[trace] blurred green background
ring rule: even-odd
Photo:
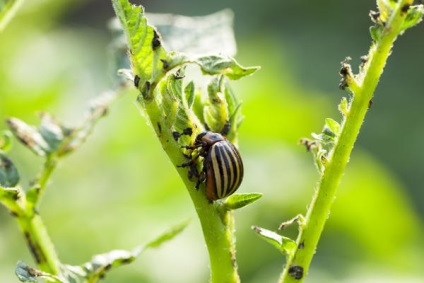
[[[374,1],[241,1],[183,1],[132,1],[144,5],[147,12],[204,15],[229,7],[235,12],[235,31],[238,47],[237,60],[244,65],[259,65],[263,68],[253,76],[234,83],[234,89],[243,102],[244,121],[240,131],[239,144],[245,163],[245,180],[239,192],[262,192],[265,196],[255,204],[236,212],[238,265],[243,283],[276,282],[284,263],[283,255],[251,232],[250,225],[257,225],[273,230],[282,222],[306,210],[318,178],[311,156],[298,143],[299,139],[320,131],[327,116],[340,121],[337,105],[345,93],[338,89],[340,61],[351,55],[354,71],[370,45],[368,11],[375,8]],[[199,224],[183,185],[134,103],[136,94],[129,94],[115,103],[107,117],[100,121],[91,137],[81,149],[65,159],[53,177],[40,211],[62,260],[70,265],[89,261],[92,255],[115,249],[130,249],[151,239],[172,225],[192,217],[190,226],[175,239],[156,250],[149,251],[134,263],[109,272],[103,282],[208,282],[208,259]],[[373,106],[368,114],[349,164],[306,282],[424,282],[424,246],[423,242],[424,196],[424,141],[422,73],[424,42],[424,24],[409,30],[397,41],[377,90]],[[0,36],[0,120],[14,115],[29,123],[38,124],[37,111],[49,111],[69,125],[78,125],[90,99],[113,86],[115,71],[110,63],[111,34],[105,26],[114,13],[110,1],[67,1],[28,1]],[[1,207],[0,214],[0,282],[17,282],[13,270],[18,259],[33,263],[14,219]],[[16,143],[10,154],[23,176],[22,184],[26,186],[41,166],[41,160]],[[290,227],[285,234],[294,237],[297,227]]]

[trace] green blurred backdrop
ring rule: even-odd
[[[244,65],[259,65],[263,68],[256,74],[233,84],[235,91],[243,101],[244,120],[240,134],[240,150],[244,158],[246,174],[240,192],[260,192],[265,194],[258,203],[236,212],[238,260],[242,282],[276,282],[285,260],[273,247],[262,241],[249,229],[252,224],[274,230],[283,221],[304,212],[311,198],[318,177],[310,155],[297,143],[299,139],[321,130],[326,117],[341,119],[336,107],[344,93],[338,89],[340,61],[351,55],[355,70],[370,44],[368,11],[375,8],[374,1],[241,1],[183,1],[132,1],[145,6],[147,12],[204,15],[229,7],[235,12],[235,29],[238,46],[237,60]],[[173,241],[145,254],[134,263],[108,273],[104,282],[208,282],[208,260],[199,223],[183,185],[134,103],[136,94],[130,94],[116,102],[108,116],[99,123],[92,136],[80,150],[65,159],[53,178],[40,210],[63,262],[76,265],[89,260],[92,255],[115,249],[128,249],[148,241],[172,225],[190,217],[191,225]],[[355,148],[306,282],[424,282],[424,246],[423,242],[424,196],[424,128],[422,113],[424,102],[421,67],[424,63],[424,25],[420,24],[399,38],[380,82],[372,108],[369,112]],[[36,111],[49,111],[70,125],[78,125],[90,99],[113,86],[115,71],[110,63],[110,33],[106,28],[108,20],[114,16],[110,1],[28,1],[0,36],[0,120],[13,116],[37,124]],[[5,209],[0,208],[0,282],[18,282],[12,270],[19,259],[33,263],[15,222]],[[41,160],[15,142],[11,155],[19,168],[25,185],[33,178],[41,164]],[[286,233],[294,237],[297,228],[291,226]]]

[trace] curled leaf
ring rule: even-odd
[[[40,114],[41,120],[41,124],[38,130],[40,134],[48,145],[50,153],[51,152],[58,150],[66,134],[66,128],[62,127],[62,125],[54,117],[47,113],[44,112]]]
[[[50,151],[50,147],[43,137],[37,129],[16,118],[10,118],[5,121],[12,132],[18,139],[22,143],[36,154],[40,156],[45,156]]]
[[[209,55],[211,56],[206,56],[195,58],[192,62],[199,65],[201,69],[204,74],[213,75],[217,75],[221,74],[226,76],[232,80],[236,80],[248,75],[252,74],[257,71],[260,67],[244,67],[239,64],[235,59],[228,56]]]
[[[296,250],[297,246],[296,242],[291,239],[287,237],[282,236],[272,231],[256,226],[252,226],[252,229],[263,239],[274,246],[284,254],[289,255],[293,255],[294,251]]]
[[[0,186],[3,187],[15,187],[18,183],[20,178],[19,173],[17,169],[13,163],[7,156],[0,152]]]
[[[403,31],[416,25],[421,22],[424,14],[424,5],[417,5],[415,6],[410,6],[408,10],[404,21],[402,25],[401,30]]]

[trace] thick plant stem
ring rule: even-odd
[[[60,262],[56,252],[52,243],[47,233],[47,231],[42,221],[40,216],[37,214],[32,214],[32,216],[26,216],[26,215],[18,217],[17,221],[22,232],[25,238],[25,240],[36,262],[38,268],[42,271],[49,273],[53,275],[58,275],[60,271]]]
[[[185,182],[200,220],[205,240],[208,250],[210,262],[211,275],[210,282],[213,283],[236,283],[240,282],[237,270],[235,255],[234,226],[234,216],[232,211],[226,211],[222,216],[214,204],[209,203],[205,196],[202,192],[195,190],[193,182],[187,181],[189,182]],[[184,171],[182,173],[182,177],[188,173]]]
[[[189,180],[187,169],[178,167],[177,170],[187,189],[190,195],[197,213],[200,220],[206,244],[208,249],[210,261],[211,274],[210,283],[236,283],[240,282],[235,259],[234,220],[232,211],[221,212],[218,208],[218,204],[213,204],[208,201],[201,187],[199,191],[195,189],[195,182]],[[173,141],[171,129],[163,127],[159,128],[155,126],[162,122],[161,112],[159,106],[153,101],[146,104],[140,100],[141,110],[146,113],[161,143],[163,148],[168,155],[173,164],[177,166],[182,164],[186,161],[181,151],[181,147]]]
[[[296,241],[298,247],[293,256],[289,257],[285,268],[282,274],[279,282],[289,283],[294,282],[302,282],[308,272],[310,263],[315,252],[319,239],[329,215],[336,191],[346,167],[356,139],[358,135],[365,116],[379,79],[383,71],[385,63],[390,54],[393,43],[398,36],[405,13],[400,10],[407,4],[411,4],[412,1],[399,1],[397,8],[393,12],[385,27],[384,33],[380,40],[372,46],[368,55],[369,61],[363,73],[358,79],[363,79],[352,87],[353,97],[350,106],[343,122],[340,134],[329,157],[325,165],[325,170],[322,175],[311,204],[308,209],[305,220],[300,227],[300,232]]]

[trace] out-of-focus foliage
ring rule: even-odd
[[[254,224],[275,231],[280,223],[304,211],[311,198],[318,175],[311,156],[298,144],[298,140],[322,129],[325,117],[338,120],[337,106],[343,93],[338,88],[338,63],[348,55],[355,59],[365,54],[370,43],[368,10],[376,4],[340,1],[309,3],[266,0],[259,5],[244,1],[211,1],[200,5],[195,1],[168,1],[133,1],[143,4],[148,12],[175,13],[190,15],[208,14],[230,6],[234,12],[239,61],[249,65],[259,65],[263,68],[253,77],[234,83],[234,91],[243,102],[242,111],[245,118],[240,129],[239,143],[245,166],[245,178],[239,192],[262,192],[264,196],[253,205],[236,212],[238,262],[242,283],[275,282],[282,268],[283,256],[271,246],[260,240],[250,228]],[[391,56],[350,162],[321,241],[307,282],[419,282],[424,276],[420,263],[424,261],[423,232],[424,184],[422,143],[424,139],[421,111],[423,100],[419,69],[423,61],[423,26],[419,25],[399,39]],[[116,102],[108,116],[98,123],[91,137],[76,153],[66,158],[53,177],[41,206],[40,212],[63,261],[74,266],[87,261],[94,255],[117,249],[129,249],[149,240],[171,225],[189,217],[196,219],[194,210],[180,180],[134,104],[136,93],[132,92]],[[0,36],[0,120],[16,116],[32,125],[37,123],[36,111],[47,111],[72,125],[77,125],[89,100],[116,83],[109,52],[110,35],[105,26],[113,13],[110,2],[98,1],[46,1],[24,5]],[[208,282],[208,263],[199,223],[193,220],[185,232],[158,250],[146,252],[143,258],[108,274],[103,282]],[[18,282],[13,271],[17,261],[22,260],[32,266],[32,261],[14,220],[4,209],[0,209],[0,282]],[[9,155],[17,166],[24,184],[30,182],[42,161],[16,142]],[[295,224],[284,231],[284,235],[293,236],[296,228]]]

